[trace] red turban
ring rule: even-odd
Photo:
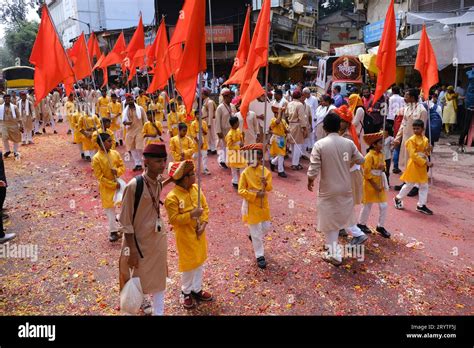
[[[359,140],[355,126],[352,124],[353,114],[351,110],[349,109],[347,105],[342,105],[342,106],[334,110],[340,117],[340,119],[350,124],[348,129],[352,139],[359,151],[361,151]]]

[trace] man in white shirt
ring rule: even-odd
[[[311,95],[311,90],[307,87],[303,89],[303,95],[305,99],[305,104],[309,106],[311,114],[311,118],[308,120],[311,122],[311,126],[312,126],[312,122],[316,117],[316,111],[319,105],[318,100],[315,96]],[[309,128],[309,135],[306,141],[306,145],[307,149],[312,149],[313,146],[316,140],[315,139],[315,135],[311,128],[310,130]]]
[[[393,126],[396,115],[404,108],[405,104],[404,98],[400,96],[400,89],[397,85],[392,88],[392,95],[389,99],[389,103],[388,108],[389,106],[387,117],[387,123]]]

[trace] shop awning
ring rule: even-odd
[[[303,58],[306,53],[295,53],[293,54],[275,57],[269,57],[269,62],[272,64],[277,64],[282,66],[286,68],[291,68],[299,64]]]
[[[474,7],[470,7],[464,14],[458,16],[454,13],[430,12],[411,12],[407,13],[407,23],[414,25],[420,25],[431,22],[438,22],[444,25],[465,24],[474,23]]]
[[[328,53],[324,51],[316,48],[312,48],[303,46],[300,46],[282,43],[275,43],[275,46],[280,46],[289,49],[294,52],[303,52],[321,56],[324,56]]]

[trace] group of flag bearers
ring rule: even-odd
[[[102,204],[109,223],[110,241],[117,241],[120,237],[119,230],[123,232],[122,251],[120,259],[120,288],[134,275],[139,275],[144,293],[152,294],[154,314],[163,314],[167,272],[166,255],[166,225],[161,218],[159,197],[163,186],[173,182],[175,186],[166,197],[164,205],[177,242],[179,270],[182,274],[183,304],[185,308],[193,308],[196,301],[212,301],[212,295],[202,289],[203,265],[207,258],[206,227],[211,215],[201,186],[196,184],[196,167],[201,167],[203,174],[210,174],[207,165],[207,155],[219,151],[218,163],[224,168],[231,167],[232,184],[242,198],[242,219],[247,224],[258,267],[265,268],[264,235],[271,225],[271,219],[268,194],[272,189],[272,174],[262,163],[269,151],[271,169],[278,168],[279,177],[286,177],[283,164],[286,153],[288,135],[292,144],[292,168],[300,170],[301,145],[305,137],[304,112],[298,102],[288,105],[289,125],[281,114],[287,110],[277,107],[270,125],[270,139],[263,138],[263,143],[246,143],[244,136],[249,114],[249,103],[264,92],[255,77],[257,70],[267,64],[269,17],[270,10],[269,1],[265,1],[255,30],[263,33],[259,41],[252,44],[246,65],[240,67],[245,79],[240,79],[242,96],[238,102],[244,125],[242,130],[235,106],[228,103],[232,97],[228,90],[222,91],[223,102],[216,108],[207,91],[201,90],[203,109],[187,113],[195,97],[196,81],[188,77],[203,70],[202,62],[192,67],[197,71],[174,70],[177,89],[183,92],[183,98],[170,101],[170,109],[166,119],[169,136],[169,151],[165,150],[163,125],[165,106],[158,96],[148,97],[142,90],[136,100],[129,93],[122,104],[113,93],[109,99],[104,91],[93,109],[89,104],[81,108],[82,99],[73,109],[74,96],[69,96],[66,105],[67,119],[70,123],[74,142],[81,148],[81,156],[92,163],[93,172],[98,181]],[[385,133],[367,134],[362,137],[370,148],[365,158],[360,154],[360,145],[351,125],[352,112],[343,106],[333,112],[340,124],[332,131],[352,140],[351,150],[355,163],[351,163],[350,178],[353,198],[344,201],[351,210],[345,213],[350,224],[322,219],[321,230],[328,231],[327,245],[334,241],[333,226],[350,230],[355,245],[367,241],[367,219],[374,202],[380,206],[380,216],[377,231],[388,239],[391,235],[384,227],[387,204],[386,192],[385,161],[381,149]],[[411,187],[417,183],[420,187],[420,201],[426,203],[427,187],[427,168],[433,164],[427,159],[430,150],[427,139],[422,135],[423,122],[413,122],[414,135],[406,141],[409,158],[407,169],[402,178],[408,183],[395,199],[396,208],[403,209],[402,200]],[[134,171],[143,172],[126,185],[119,177],[125,173],[125,164],[115,146],[124,143],[134,162]],[[320,195],[318,209],[331,215],[336,208],[331,200]],[[336,138],[331,134],[315,144],[313,152]],[[354,204],[364,204],[357,225],[354,218]],[[203,9],[190,0],[184,4],[197,12]],[[186,47],[181,58],[185,62],[194,52]],[[326,260],[337,265],[343,261],[336,255],[332,255]],[[192,29],[193,17],[188,15],[186,21],[179,24],[181,30],[186,23]],[[119,200],[123,209],[117,222],[115,207]],[[168,179],[162,177],[169,156],[172,160],[168,166]],[[312,153],[309,175],[315,173]],[[154,256],[143,258],[143,254],[150,255],[150,249]],[[44,76],[47,72],[39,70],[38,75]],[[386,80],[381,69],[380,80]],[[429,212],[424,203],[422,210]]]

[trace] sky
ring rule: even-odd
[[[27,16],[27,20],[32,21],[30,20],[35,20],[38,22],[41,20],[35,10],[31,9],[29,9]],[[0,23],[0,46],[4,46],[4,41],[3,43],[6,25],[2,23]]]

